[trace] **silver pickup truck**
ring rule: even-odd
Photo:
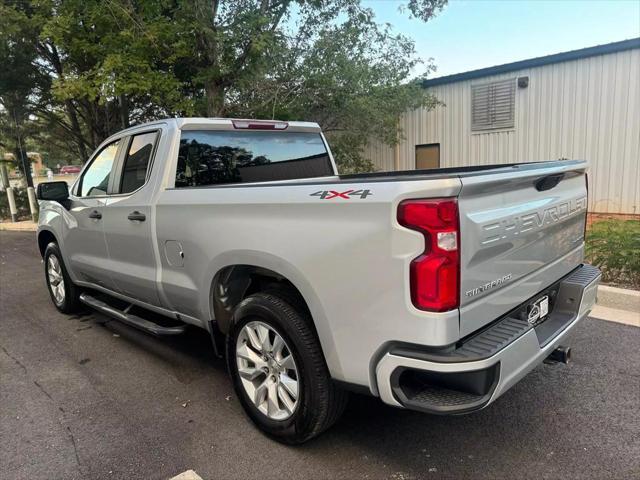
[[[317,123],[187,118],[165,120],[129,128],[107,139],[95,152],[70,190],[63,181],[38,185],[41,206],[37,242],[44,260],[46,281],[54,304],[61,312],[71,313],[84,304],[139,329],[158,335],[177,335],[191,324],[209,331],[215,353],[225,356],[238,398],[250,418],[264,431],[283,442],[298,443],[310,439],[334,423],[344,408],[349,390],[375,395],[388,405],[439,414],[459,414],[485,408],[543,360],[567,362],[571,351],[562,345],[570,331],[588,314],[595,302],[600,272],[583,261],[587,197],[585,161],[559,161],[418,171],[338,175],[329,147]]]

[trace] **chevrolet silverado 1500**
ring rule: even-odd
[[[84,304],[154,335],[177,335],[193,324],[210,332],[215,353],[225,356],[238,399],[255,425],[283,442],[298,443],[313,437],[335,422],[345,405],[348,390],[367,392],[389,405],[438,414],[466,413],[486,407],[546,358],[567,362],[569,351],[561,342],[594,305],[600,271],[582,262],[587,202],[585,161],[557,161],[416,171],[338,175],[329,147],[317,123],[187,118],[160,121],[130,128],[107,139],[93,155],[70,190],[63,181],[38,185],[41,207],[37,238],[51,299],[60,312],[71,313]]]

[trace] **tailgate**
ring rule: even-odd
[[[494,171],[462,177],[462,189],[459,196],[461,247],[460,320],[460,335],[466,336],[521,304],[577,266],[582,261],[587,202],[587,195],[585,174],[586,162],[567,161],[544,164],[524,164],[498,173]]]

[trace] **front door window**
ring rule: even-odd
[[[84,173],[80,183],[79,196],[83,197],[94,196],[102,196],[107,194],[108,186],[111,174],[118,149],[119,140],[106,145],[95,158]]]

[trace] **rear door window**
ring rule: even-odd
[[[121,182],[119,193],[130,193],[141,187],[146,181],[147,173],[158,133],[154,131],[146,133],[139,134],[132,137],[123,165]]]
[[[317,177],[333,175],[333,168],[321,134],[310,132],[210,131],[183,131],[181,136],[175,184],[176,188],[235,183],[262,182]]]
[[[92,196],[102,196],[107,194],[109,182],[114,163],[118,150],[120,140],[116,140],[103,148],[95,157],[83,175],[80,183],[79,192],[79,196],[83,197]]]

